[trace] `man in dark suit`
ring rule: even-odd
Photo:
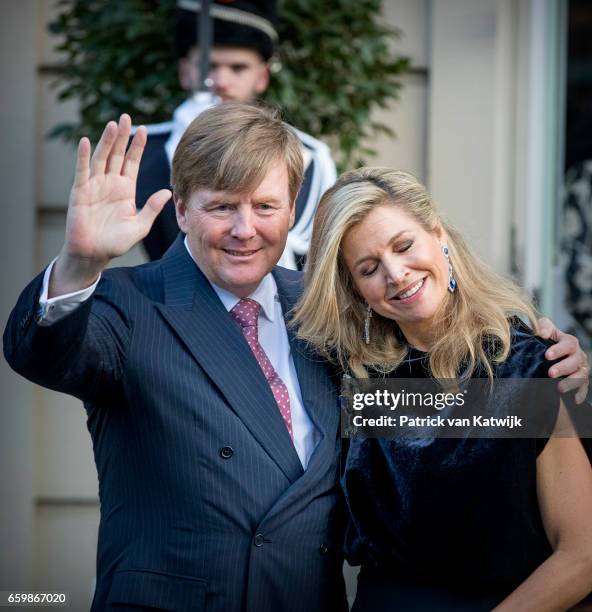
[[[335,386],[323,361],[314,359],[286,326],[284,318],[299,295],[300,278],[297,272],[276,268],[294,213],[294,199],[304,173],[299,140],[280,119],[261,109],[228,102],[204,112],[180,142],[173,166],[177,218],[183,232],[162,259],[136,268],[104,270],[109,261],[141,240],[171,193],[159,190],[136,215],[134,197],[135,181],[147,132],[139,128],[126,155],[131,122],[128,116],[108,125],[91,159],[88,139],[81,140],[67,220],[65,243],[56,261],[24,291],[5,333],[5,355],[13,368],[39,384],[74,395],[84,400],[98,470],[101,507],[94,611],[124,606],[135,609],[253,611],[344,609],[338,486],[339,416]]]
[[[140,213],[136,213],[134,195],[138,168],[146,138],[145,128],[138,129],[126,154],[131,122],[128,115],[108,124],[91,159],[89,139],[80,141],[75,179],[70,198],[65,241],[58,258],[24,290],[10,318],[4,337],[5,357],[13,368],[36,383],[80,397],[85,403],[98,473],[101,507],[94,609],[309,612],[346,609],[340,550],[343,526],[338,494],[339,414],[335,381],[326,365],[301,344],[283,320],[300,294],[300,273],[276,267],[294,216],[294,200],[304,172],[298,139],[280,119],[263,109],[230,103],[209,109],[192,124],[179,143],[172,167],[177,220],[183,232],[162,259],[139,267],[104,270],[110,260],[140,241],[171,194],[165,189],[154,194]],[[553,349],[573,353],[562,370],[572,372],[581,354],[566,341]]]

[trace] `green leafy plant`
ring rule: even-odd
[[[400,78],[409,68],[408,58],[394,56],[389,47],[390,40],[399,32],[382,24],[381,0],[281,0],[278,4],[280,45],[278,57],[282,67],[272,80],[265,98],[281,107],[287,120],[297,127],[329,142],[336,155],[340,169],[362,164],[375,152],[365,144],[379,132],[394,136],[390,127],[371,120],[371,110],[377,106],[384,108],[399,97],[401,87]],[[55,80],[59,99],[77,99],[80,109],[78,123],[59,124],[49,134],[74,141],[84,134],[96,140],[106,122],[127,111],[136,123],[153,123],[169,120],[174,109],[186,95],[179,87],[173,36],[175,0],[58,0],[58,17],[50,25],[50,31],[58,36],[57,50],[63,54],[65,61]]]

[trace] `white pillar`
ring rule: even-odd
[[[566,8],[564,0],[521,0],[518,31],[520,67],[518,83],[517,162],[516,201],[522,205],[516,209],[515,219],[520,248],[521,280],[526,287],[537,294],[543,311],[553,317],[557,314],[554,305],[556,279],[553,268],[557,245],[559,190],[563,173],[563,106],[565,93],[564,70],[565,66],[564,45]]]

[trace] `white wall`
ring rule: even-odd
[[[34,271],[32,246],[35,242],[35,186],[36,62],[38,3],[32,0],[3,3],[0,43],[0,81],[3,85],[2,103],[0,119],[2,142],[0,165],[0,182],[4,191],[0,212],[0,260],[2,268],[2,290],[0,294],[0,321],[4,324],[19,293]],[[0,368],[0,387],[3,393],[0,408],[0,487],[2,503],[0,503],[0,590],[30,588],[33,515],[33,440],[32,427],[33,387],[12,373],[2,357]]]
[[[371,143],[378,153],[376,157],[368,160],[369,165],[382,165],[409,171],[423,181],[427,179],[426,171],[427,139],[429,36],[428,26],[429,4],[428,0],[384,0],[383,9],[386,23],[401,30],[401,36],[393,40],[391,47],[395,53],[410,57],[414,72],[401,78],[403,86],[400,100],[391,104],[389,108],[384,110],[379,109],[373,113],[373,120],[377,120],[391,127],[397,135],[394,139],[381,135]]]
[[[509,271],[510,231],[513,192],[515,93],[516,72],[515,61],[515,37],[516,3],[511,0],[434,0],[431,4],[431,30],[428,162],[429,185],[436,201],[450,221],[462,231],[483,258],[500,271]]]

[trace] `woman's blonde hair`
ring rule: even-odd
[[[347,232],[362,221],[373,208],[383,205],[397,206],[430,233],[441,227],[445,234],[457,287],[453,293],[448,293],[436,314],[436,329],[441,330],[429,351],[429,364],[432,375],[439,379],[450,379],[469,376],[478,365],[483,365],[489,377],[493,377],[492,364],[501,362],[507,358],[510,348],[510,332],[509,317],[518,315],[529,320],[531,327],[536,328],[536,313],[530,301],[515,283],[492,271],[473,254],[457,230],[444,221],[438,213],[426,188],[409,173],[378,167],[365,167],[345,173],[323,196],[316,214],[305,274],[305,290],[294,311],[293,323],[298,329],[298,335],[313,344],[321,353],[358,377],[368,376],[367,367],[386,373],[399,365],[408,351],[408,347],[395,321],[374,313],[371,320],[370,343],[366,344],[362,338],[367,305],[355,288],[342,254],[342,243]]]

